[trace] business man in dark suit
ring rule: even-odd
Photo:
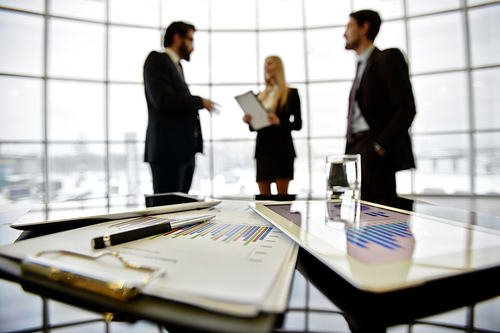
[[[215,105],[212,101],[196,96],[192,96],[185,82],[180,59],[188,61],[193,50],[193,37],[195,30],[195,26],[181,22],[173,22],[166,30],[164,39],[165,53],[153,51],[148,55],[144,65],[144,81],[148,110],[148,123],[145,148],[145,162],[149,162],[152,172],[154,193],[177,192],[189,192],[195,168],[195,153],[204,151],[198,110],[204,108],[211,112]]]
[[[344,36],[346,40],[346,49],[355,50],[359,59],[357,72],[350,95],[349,105],[346,154],[361,154],[362,174],[362,181],[361,188],[362,192],[374,192],[392,195],[396,195],[396,172],[416,167],[408,131],[416,114],[413,92],[409,78],[408,66],[402,53],[397,49],[380,50],[373,45],[376,36],[380,28],[381,20],[378,13],[370,10],[361,10],[350,15],[350,19]]]

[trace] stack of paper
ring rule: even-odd
[[[256,214],[248,207],[247,202],[228,201],[214,207],[201,210],[173,213],[159,216],[180,219],[206,214],[216,214],[216,218],[208,222],[175,230],[169,233],[126,243],[101,250],[93,250],[90,244],[91,238],[136,228],[148,223],[146,219],[129,219],[109,222],[23,241],[0,248],[0,255],[21,260],[28,255],[33,256],[39,252],[64,249],[84,254],[94,254],[112,250],[117,251],[127,260],[149,266],[165,268],[166,275],[155,279],[144,288],[143,293],[153,296],[186,303],[210,310],[240,316],[250,317],[262,312],[282,312],[286,309],[289,290],[294,270],[298,247],[284,234]],[[107,261],[96,260],[91,262],[86,269],[93,269],[96,273],[112,270]],[[50,260],[57,261],[59,265],[72,266],[73,262],[65,256],[51,255]],[[127,278],[130,270],[113,267],[114,274],[121,273]]]

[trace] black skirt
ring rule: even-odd
[[[256,181],[274,181],[277,179],[293,179],[294,175],[294,158],[277,158],[268,157],[266,158],[259,158],[256,160],[257,172]]]

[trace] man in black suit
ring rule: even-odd
[[[212,101],[191,94],[185,82],[180,59],[188,61],[193,50],[193,37],[195,30],[195,26],[181,22],[173,22],[166,30],[164,38],[165,54],[153,51],[148,55],[144,65],[144,81],[148,110],[148,124],[146,136],[145,155],[145,162],[149,162],[152,172],[154,193],[177,192],[189,192],[195,168],[195,153],[204,151],[198,110],[204,108],[211,112],[215,105]]]
[[[346,154],[361,154],[362,174],[362,181],[361,188],[362,192],[374,192],[392,195],[396,195],[396,172],[416,167],[408,131],[416,113],[413,93],[409,77],[408,66],[402,53],[397,49],[380,50],[373,45],[376,36],[380,28],[381,20],[378,13],[370,10],[362,10],[351,14],[344,36],[346,40],[346,49],[356,51],[358,58],[358,67],[357,72],[350,95],[349,105]]]

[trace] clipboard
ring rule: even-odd
[[[165,270],[161,268],[148,267],[135,262],[130,262],[124,259],[120,253],[116,252],[105,252],[92,255],[81,254],[76,252],[63,250],[55,251],[42,251],[33,256],[31,255],[24,257],[21,263],[21,271],[24,276],[37,276],[107,296],[123,301],[128,300],[138,295],[150,281],[165,274]],[[87,269],[83,266],[71,269],[62,265],[56,261],[50,259],[42,258],[45,254],[66,255],[76,258],[95,261],[106,256],[115,258],[126,268],[147,273],[147,274],[136,279],[129,279],[126,277],[118,276],[110,277],[111,274],[105,274],[101,271],[98,272]]]
[[[268,112],[261,103],[256,96],[251,90],[246,93],[241,95],[235,96],[235,98],[240,106],[246,114],[251,116],[250,124],[253,129],[258,130],[267,127],[272,126],[268,119]]]

